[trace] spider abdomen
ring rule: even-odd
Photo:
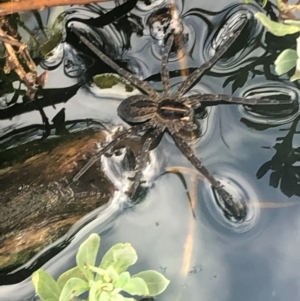
[[[121,102],[121,103],[118,107],[118,114],[124,121],[132,123],[139,123],[144,122],[152,118],[158,109],[158,105],[156,100],[149,96],[145,95],[135,95],[128,98]]]

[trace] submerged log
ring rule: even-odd
[[[25,263],[38,252],[65,234],[73,224],[85,215],[108,201],[114,190],[113,184],[109,181],[101,170],[99,161],[91,167],[89,171],[84,174],[78,183],[73,184],[69,187],[66,185],[78,171],[97,150],[95,143],[101,141],[105,136],[103,131],[92,129],[86,129],[82,131],[61,136],[56,136],[42,140],[36,140],[2,151],[0,155],[0,273],[11,271]]]

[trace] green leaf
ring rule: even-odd
[[[73,278],[69,279],[63,288],[61,294],[59,298],[59,301],[72,301],[75,296],[79,296],[85,292],[89,290],[89,284],[85,281],[79,278]]]
[[[119,277],[119,275],[116,271],[113,266],[109,266],[106,270],[106,272],[107,272],[109,276],[112,280],[113,283],[116,283]]]
[[[99,297],[102,290],[101,291],[102,283],[101,281],[97,281],[92,284],[89,292],[89,296],[88,300],[91,301],[99,301]]]
[[[58,46],[61,42],[63,38],[63,37],[61,32],[57,32],[53,34],[50,39],[49,39],[44,43],[40,46],[40,52],[43,57],[45,57],[50,54],[52,50]]]
[[[58,285],[50,274],[40,269],[33,273],[32,277],[32,281],[35,288],[35,291],[42,301],[55,301],[59,300],[60,291],[61,291]]]
[[[102,74],[94,75],[93,80],[97,87],[98,87],[101,89],[107,89],[112,87],[118,84],[118,83],[122,84],[125,88],[125,91],[128,92],[132,92],[134,89],[133,85],[132,87],[129,81],[122,77],[116,74],[112,73],[104,73]]]
[[[294,74],[290,79],[290,81],[295,81],[300,79],[300,58],[298,58],[296,65],[296,69]]]
[[[293,25],[289,25],[273,21],[264,14],[264,13],[259,12],[255,14],[255,18],[259,20],[266,29],[274,35],[277,36],[284,36],[289,34],[293,34],[300,31],[300,27]]]
[[[286,49],[278,56],[275,62],[275,71],[279,76],[285,73],[286,73],[296,66],[296,62],[298,57],[296,51],[292,49]]]
[[[109,276],[109,275],[105,269],[100,268],[92,266],[89,265],[88,267],[91,271],[96,273],[101,276]]]
[[[115,269],[117,273],[121,273],[127,270],[128,267],[134,264],[137,260],[137,256],[136,252],[132,246],[128,243],[124,244],[120,243],[111,247],[106,253],[103,257],[100,266],[101,268],[106,269],[111,265]]]
[[[139,273],[132,276],[132,279],[136,279],[135,276],[144,280],[148,288],[149,292],[148,296],[155,296],[161,293],[166,289],[170,282],[169,280],[165,278],[162,274],[154,270],[147,270],[149,271],[144,271]]]
[[[288,19],[287,20],[283,20],[284,24],[297,26],[300,27],[300,20],[296,20]]]
[[[293,76],[292,75],[290,79],[291,83],[293,81],[299,80],[300,78],[300,71],[298,70],[296,70]]]
[[[107,89],[112,87],[118,84],[118,81],[116,77],[112,74],[98,74],[93,77],[93,80],[97,87],[98,87],[101,89]]]
[[[111,293],[109,292],[104,291],[102,292],[101,292],[100,296],[99,301],[110,301],[111,295]]]
[[[132,295],[144,296],[148,296],[149,295],[149,291],[146,282],[141,278],[137,277],[135,278],[131,278],[129,282],[124,286],[122,290]]]
[[[88,269],[88,265],[94,266],[99,248],[100,246],[100,238],[98,234],[94,233],[89,236],[87,240],[82,243],[79,248],[78,252],[76,256],[76,261],[78,266],[88,280],[93,280],[93,274],[89,268]]]
[[[130,280],[130,276],[129,272],[124,272],[120,274],[118,279],[116,283],[115,282],[115,287],[118,288],[122,289],[129,281]]]
[[[118,294],[114,294],[116,295],[112,295],[110,301],[124,301],[125,299],[122,295]]]
[[[58,285],[59,285],[60,289],[62,289],[69,279],[74,278],[79,278],[83,280],[87,280],[86,279],[82,271],[77,266],[67,271],[60,275],[57,281]]]

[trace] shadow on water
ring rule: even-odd
[[[293,37],[280,39],[266,33],[253,17],[259,6],[234,4],[229,1],[215,3],[191,1],[176,1],[179,18],[172,21],[169,4],[164,1],[142,1],[130,0],[116,7],[112,3],[68,8],[62,14],[66,22],[65,39],[52,54],[41,62],[42,67],[50,71],[45,89],[38,90],[33,101],[27,100],[21,87],[0,99],[0,188],[3,195],[0,199],[0,261],[8,260],[18,247],[27,253],[13,254],[22,259],[0,267],[0,301],[32,299],[34,294],[30,281],[30,273],[42,266],[56,277],[74,264],[74,257],[80,243],[92,232],[101,234],[104,253],[113,243],[130,242],[138,252],[139,260],[132,272],[156,268],[172,281],[167,291],[155,300],[252,300],[294,299],[300,297],[300,275],[294,271],[300,264],[297,252],[299,239],[299,155],[298,120],[299,84],[277,76],[274,70],[274,62],[281,50],[295,46]],[[108,141],[118,126],[127,126],[117,115],[117,107],[124,98],[140,92],[136,89],[127,92],[121,84],[109,89],[98,89],[93,82],[94,75],[115,72],[86,48],[70,30],[70,24],[83,29],[95,37],[95,44],[118,64],[146,81],[158,91],[162,91],[161,76],[161,56],[165,39],[172,29],[183,35],[183,45],[187,56],[180,54],[180,43],[172,51],[169,63],[172,91],[176,90],[182,80],[182,75],[191,73],[218,50],[230,32],[239,28],[242,15],[250,19],[243,33],[226,53],[192,88],[199,93],[217,93],[293,100],[293,104],[283,107],[261,108],[223,104],[202,108],[195,113],[198,129],[190,143],[198,156],[216,177],[235,198],[247,204],[246,218],[242,220],[228,218],[219,199],[203,178],[193,170],[169,137],[163,137],[150,153],[142,187],[142,200],[133,206],[124,195],[124,187],[129,183],[143,139],[128,139],[104,157],[71,188],[65,188],[66,184],[96,151],[103,141]],[[274,7],[268,4],[265,9],[271,17],[275,17]],[[281,279],[290,279],[287,284]],[[272,148],[276,151],[272,158]]]

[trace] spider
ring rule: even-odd
[[[223,55],[241,33],[247,22],[245,19],[240,28],[235,33],[231,32],[223,45],[210,60],[206,62],[187,77],[174,94],[170,95],[169,73],[167,65],[170,51],[175,39],[173,32],[166,41],[162,57],[162,64],[161,75],[163,87],[163,95],[160,96],[158,92],[145,82],[141,80],[134,75],[120,67],[104,54],[77,29],[73,27],[71,29],[87,47],[91,49],[100,59],[144,93],[145,94],[131,96],[122,101],[118,107],[118,115],[126,122],[133,125],[131,127],[120,132],[115,136],[112,142],[108,143],[75,175],[70,184],[76,181],[106,152],[122,140],[130,136],[146,131],[151,131],[143,144],[137,168],[132,187],[129,194],[132,195],[136,190],[142,178],[142,172],[147,162],[147,153],[150,151],[152,143],[160,134],[167,133],[172,137],[176,145],[183,154],[200,173],[207,179],[211,186],[219,195],[223,200],[222,208],[228,215],[241,219],[245,216],[245,204],[235,202],[232,197],[210,173],[196,156],[182,135],[182,131],[191,132],[197,128],[194,119],[194,111],[203,105],[201,103],[210,103],[215,104],[219,102],[223,102],[252,105],[273,105],[290,103],[290,101],[282,101],[266,99],[241,98],[219,94],[199,94],[188,96],[184,96],[191,88],[203,73],[217,62],[219,58]]]

